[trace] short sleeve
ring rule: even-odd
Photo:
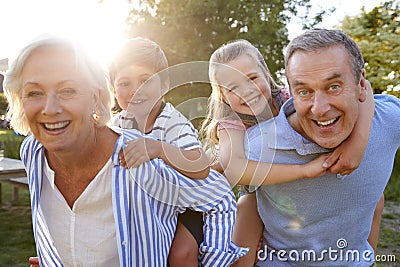
[[[245,125],[240,121],[238,120],[233,120],[223,119],[218,122],[218,131],[225,129],[232,129],[245,131],[246,129]]]

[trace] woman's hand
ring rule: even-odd
[[[29,257],[29,259],[30,267],[40,267],[40,266],[39,262],[38,257]]]

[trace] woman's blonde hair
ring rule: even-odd
[[[95,123],[98,127],[106,125],[110,121],[112,100],[111,93],[108,87],[107,82],[106,73],[100,64],[95,60],[79,45],[67,39],[61,37],[50,35],[44,35],[37,38],[21,49],[17,56],[11,63],[9,68],[5,74],[3,86],[5,94],[9,103],[9,108],[6,116],[10,121],[10,125],[15,131],[24,135],[29,134],[31,130],[28,123],[22,104],[22,73],[25,64],[30,55],[38,49],[44,47],[57,47],[64,48],[71,51],[75,57],[76,65],[79,70],[88,81],[92,90],[98,90],[99,94],[99,102],[95,108]]]
[[[259,50],[248,41],[241,39],[226,43],[220,47],[211,55],[209,65],[209,78],[212,89],[208,104],[208,112],[200,130],[201,136],[207,148],[212,148],[214,145],[219,143],[218,132],[217,134],[218,122],[219,121],[224,118],[232,118],[232,115],[238,119],[238,114],[233,114],[232,110],[224,100],[221,88],[216,76],[217,68],[234,60],[242,55],[246,55],[250,56],[262,71],[271,89],[272,101],[277,101],[277,106],[281,105],[280,101],[277,100],[280,92],[281,88],[273,79],[265,61]],[[246,126],[251,126],[257,123],[257,119],[249,118],[252,116],[245,116],[250,119],[243,118],[241,115],[241,119]]]

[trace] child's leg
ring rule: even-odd
[[[257,206],[256,195],[255,193],[252,193],[241,196],[238,201],[238,209],[237,216],[234,227],[233,238],[232,237],[233,242],[242,247],[246,247],[250,248],[249,252],[244,256],[238,259],[232,266],[254,266],[254,264],[257,260],[256,259],[257,248],[263,231],[264,226],[258,213]]]
[[[187,211],[179,215],[178,222],[174,238],[171,245],[170,252],[168,258],[168,262],[170,267],[178,267],[182,266],[189,267],[198,267],[198,255],[199,245],[203,240],[203,222],[202,213],[187,210]]]
[[[384,207],[384,196],[383,193],[379,201],[376,206],[372,223],[370,233],[368,239],[369,244],[371,245],[375,252],[376,253],[377,246],[378,242],[379,234],[381,219]]]

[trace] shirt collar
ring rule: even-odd
[[[280,112],[278,116],[274,118],[276,135],[276,138],[268,138],[268,144],[269,148],[281,150],[296,150],[299,155],[304,155],[329,152],[331,150],[321,147],[315,143],[305,138],[296,131],[293,128],[289,123],[287,117],[295,112],[295,110],[292,97],[289,100],[285,102],[281,108]]]
[[[120,135],[118,138],[111,156],[111,159],[113,163],[113,165],[120,165],[119,156],[122,151],[122,150],[125,145],[125,141],[126,137],[124,134],[124,132],[121,128],[117,127],[110,127],[113,131]],[[53,190],[55,185],[54,182],[55,174],[48,164],[47,158],[43,155],[44,159],[44,168],[45,176],[48,180]],[[36,147],[36,151],[40,149],[43,149],[43,154],[45,150],[45,149],[42,144],[38,141],[38,146]]]

